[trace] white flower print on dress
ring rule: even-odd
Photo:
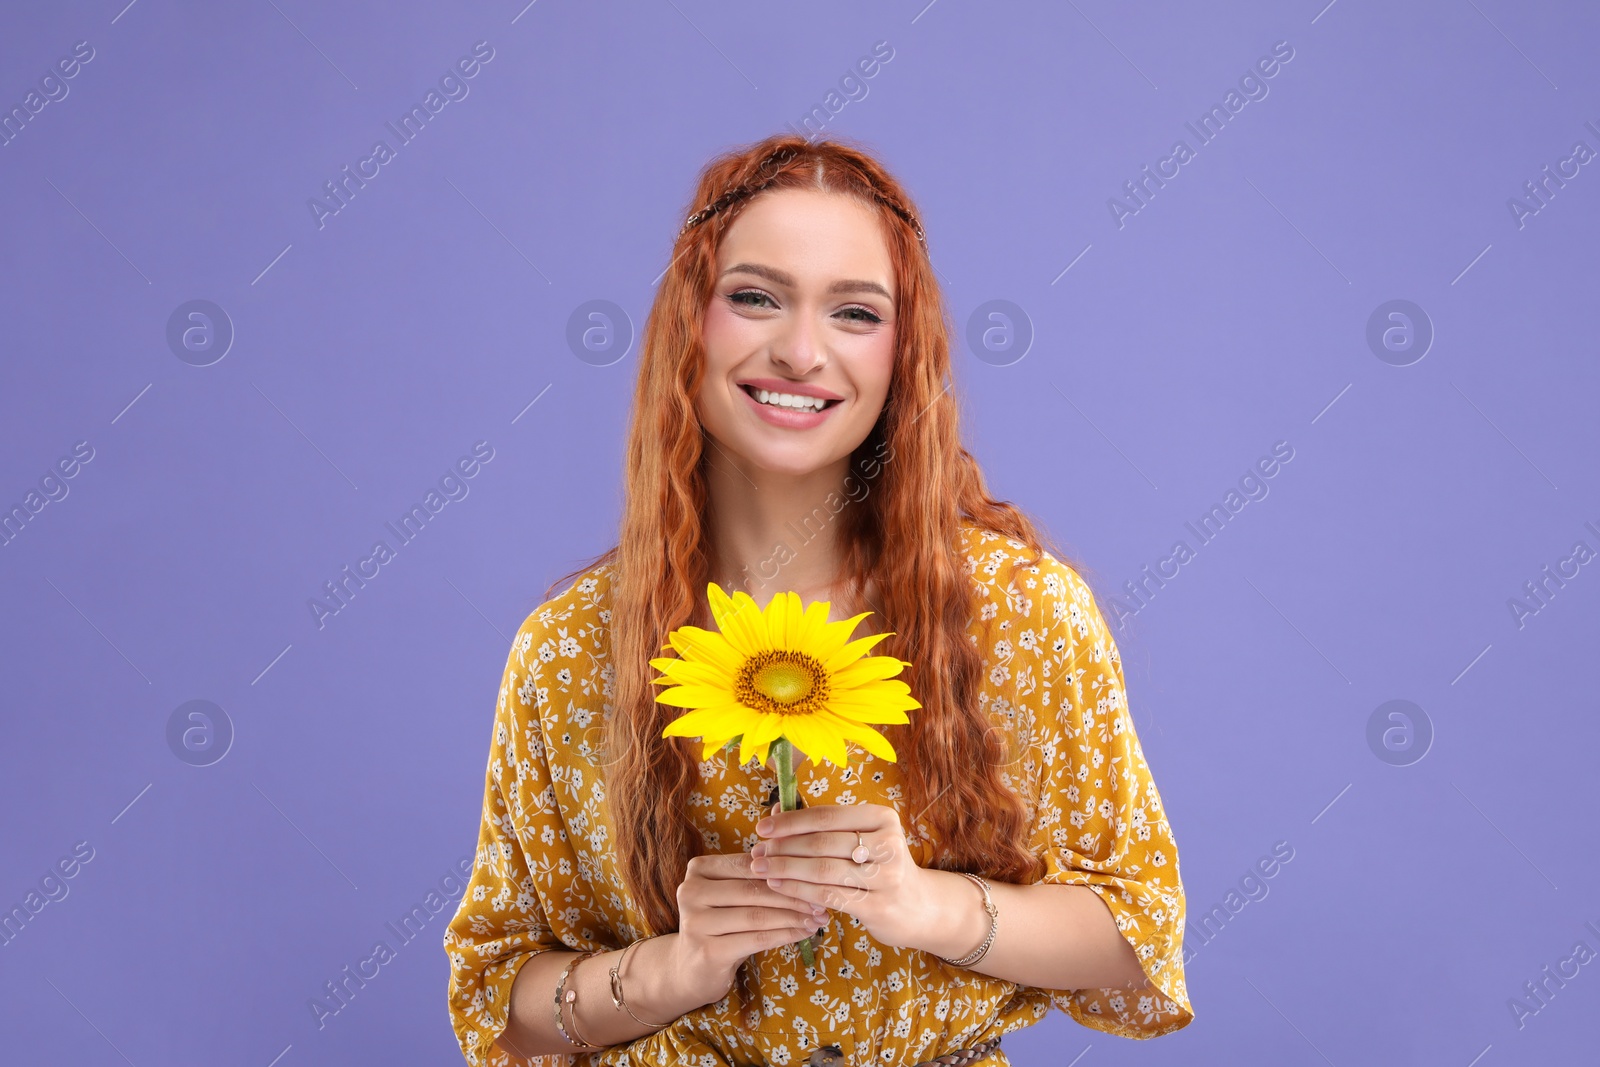
[[[920,1061],[965,1046],[973,1033],[1003,1033],[1036,1023],[1054,1005],[1085,1026],[1126,1037],[1153,1037],[1181,1028],[1192,1019],[1182,967],[1183,896],[1172,833],[1128,714],[1120,658],[1091,592],[1075,570],[1047,554],[1031,567],[1019,542],[965,522],[962,568],[978,595],[966,638],[984,654],[977,706],[1015,739],[1020,758],[1008,766],[1008,784],[1022,792],[1031,823],[1030,847],[1043,861],[1045,882],[1092,885],[1151,978],[1147,988],[1110,990],[1025,988],[975,970],[950,967],[928,953],[878,944],[848,912],[833,912],[816,944],[827,976],[809,975],[792,944],[755,954],[747,962],[750,983],[640,1039],[579,1058],[588,1067],[805,1063],[810,1049],[831,1042],[887,1065]],[[620,881],[597,728],[610,709],[616,670],[609,657],[611,567],[601,564],[528,616],[512,641],[495,711],[476,866],[443,940],[450,965],[449,1015],[467,1062],[478,1067],[514,1067],[492,1038],[505,1027],[515,962],[532,951],[611,948],[643,935],[642,917]],[[749,850],[773,783],[769,768],[733,766],[721,752],[697,764],[700,780],[687,808],[708,852]],[[908,813],[902,768],[853,746],[848,771],[802,763],[796,774],[808,803],[877,803]],[[909,839],[919,866],[934,866],[936,844],[915,833]],[[557,1067],[554,1058],[534,1058],[535,1067]]]

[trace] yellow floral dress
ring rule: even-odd
[[[847,1063],[903,1067],[1036,1023],[1053,1004],[1087,1027],[1130,1038],[1150,1038],[1177,1030],[1193,1020],[1183,968],[1184,893],[1173,834],[1129,715],[1118,649],[1089,588],[1074,570],[1048,553],[1032,568],[1021,542],[966,522],[962,545],[980,599],[968,635],[985,653],[980,704],[996,722],[1016,731],[1025,755],[1005,775],[1030,812],[1031,849],[1045,860],[1044,883],[1089,884],[1103,900],[1142,963],[1153,989],[1050,989],[1025,986],[945,963],[934,954],[877,943],[848,913],[829,912],[826,932],[813,940],[824,977],[809,975],[795,944],[754,954],[752,979],[658,1031],[603,1051],[519,1061],[493,1043],[507,1023],[510,988],[520,966],[540,950],[621,949],[644,932],[613,855],[598,742],[614,687],[608,655],[610,565],[599,565],[526,618],[513,641],[498,696],[474,872],[443,940],[451,970],[447,1007],[467,1063],[479,1067],[582,1062],[609,1067],[764,1064],[801,1067],[820,1045],[839,1045]],[[726,752],[701,763],[693,815],[707,853],[749,851],[777,780],[768,767],[730,765]],[[852,746],[849,767],[801,762],[796,776],[806,805],[875,803],[907,813],[899,766]],[[906,833],[918,865],[933,866],[934,852],[921,822]],[[1002,1048],[978,1063],[1010,1064]]]

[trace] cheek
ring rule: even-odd
[[[892,374],[895,346],[895,338],[892,332],[871,339],[871,344],[861,353],[862,387],[864,392],[869,390],[873,396],[881,399],[887,395]]]
[[[749,346],[751,338],[750,321],[735,314],[720,302],[713,301],[705,310],[703,317],[702,334],[706,352],[708,369],[714,373],[737,362],[741,353]]]
[[[704,368],[696,397],[696,410],[703,425],[712,429],[722,423],[720,412],[721,408],[718,384],[734,361],[732,355],[734,345],[730,342],[728,316],[713,303],[705,309],[702,321],[702,343],[705,351]]]

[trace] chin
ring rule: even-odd
[[[764,455],[757,451],[744,453],[753,465],[764,472],[798,478],[811,474],[827,464],[818,461],[813,457],[796,458],[791,456],[771,455]]]

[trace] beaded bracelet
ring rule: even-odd
[[[570,1006],[575,1029],[576,1031],[576,1013],[575,1002],[577,998],[577,989],[564,990],[569,975],[580,961],[597,954],[597,951],[587,951],[575,956],[564,968],[555,987],[554,1006],[554,1017],[557,1030],[570,1044],[586,1049],[599,1049],[608,1047],[591,1043],[568,1032],[561,1019],[561,1009],[564,1002]]]
[[[966,872],[955,872],[961,874],[978,885],[983,893],[983,905],[990,918],[990,927],[987,937],[978,948],[955,960],[940,956],[945,962],[958,966],[969,966],[982,958],[990,948],[996,935],[998,922],[998,911],[991,898],[989,883],[980,877]]]

